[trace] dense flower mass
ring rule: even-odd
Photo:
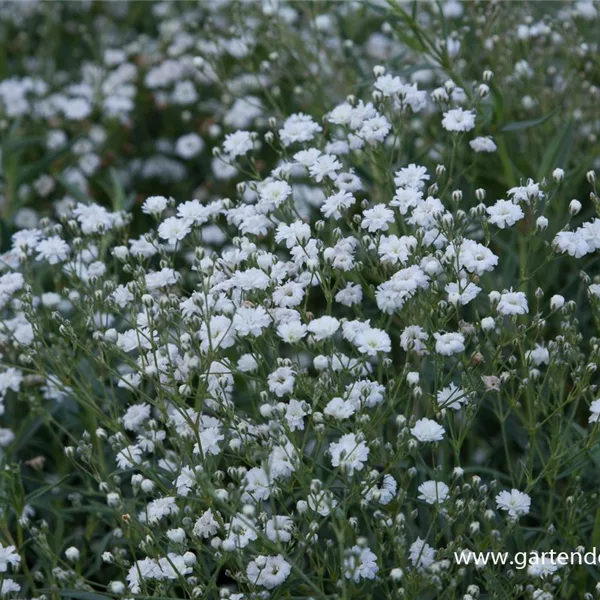
[[[551,561],[523,569],[455,562],[459,552],[573,550],[595,539],[599,428],[600,204],[596,186],[598,151],[597,3],[585,0],[542,8],[520,3],[403,3],[201,2],[104,3],[56,3],[56,14],[34,1],[3,3],[0,28],[8,59],[0,64],[0,455],[1,461],[0,597],[232,598],[532,598],[538,600],[591,596],[592,575]]]

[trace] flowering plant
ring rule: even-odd
[[[471,17],[453,0],[440,7],[390,4],[367,9],[412,65],[428,59],[420,78],[377,63],[370,81],[347,98],[330,89],[329,106],[254,113],[247,105],[225,119],[232,130],[213,135],[212,168],[233,181],[215,190],[211,176],[195,199],[158,192],[145,194],[139,206],[93,202],[87,179],[77,194],[40,209],[33,224],[7,217],[10,241],[0,259],[2,461],[1,595],[18,597],[233,598],[570,598],[594,589],[591,575],[555,561],[519,572],[504,565],[456,564],[456,553],[486,550],[537,551],[593,545],[600,534],[595,484],[600,408],[596,382],[600,353],[593,331],[600,317],[600,283],[594,279],[600,229],[595,173],[585,147],[596,142],[593,127],[582,142],[585,126],[574,116],[592,108],[585,99],[572,109],[569,129],[555,136],[553,116],[506,121],[507,112],[533,109],[529,101],[509,110],[503,88],[529,79],[543,93],[587,69],[575,60],[554,73],[550,89],[529,63],[508,54],[495,70],[460,56],[467,43],[480,44],[485,57],[494,51],[494,36],[482,40],[483,16],[497,15],[495,5],[479,5]],[[538,22],[518,4],[516,40],[545,40],[557,54],[563,28],[587,41],[598,6],[582,1]],[[177,88],[156,101],[193,104],[198,100],[169,58],[146,73],[145,86]],[[317,15],[307,15],[303,37],[358,8],[334,5]],[[107,86],[104,113],[134,118],[137,112]],[[204,40],[191,64],[216,73],[218,51]],[[177,139],[180,157],[205,151],[204,138],[192,131]],[[281,25],[303,12],[298,4],[261,7]],[[66,119],[85,120],[84,99],[57,102]],[[238,24],[233,6],[216,7],[221,31]],[[174,55],[184,54],[195,42],[183,35],[168,46]],[[129,73],[127,58],[113,49],[103,60]],[[230,52],[246,57],[245,40],[234,36],[226,42]],[[524,160],[510,154],[511,144],[532,150]],[[152,8],[155,19],[174,9],[160,2]],[[318,86],[326,87],[328,71],[323,65]],[[550,60],[531,51],[536,67]],[[175,26],[161,23],[159,40]],[[121,195],[127,186],[114,174]]]

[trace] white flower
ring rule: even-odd
[[[394,183],[400,188],[412,188],[418,190],[424,186],[426,181],[430,180],[430,176],[427,172],[427,168],[423,166],[419,166],[413,163],[395,172]]]
[[[332,123],[340,125],[345,125],[349,124],[353,114],[354,108],[348,103],[346,102],[335,107],[327,116],[327,120]]]
[[[600,421],[600,399],[595,399],[591,404],[589,409],[591,413],[588,420],[589,423],[595,423]]]
[[[409,552],[410,559],[413,565],[414,566],[420,569],[425,569],[433,564],[435,559],[435,550],[419,537],[410,547]]]
[[[279,243],[285,241],[287,247],[292,248],[299,244],[303,244],[311,238],[311,230],[310,225],[301,221],[294,221],[292,224],[280,223],[277,228],[277,232],[274,239]]]
[[[337,176],[337,171],[341,169],[342,165],[335,156],[327,154],[320,156],[309,165],[309,172],[316,182],[321,182],[325,176],[330,179],[335,180]]]
[[[512,201],[500,199],[496,203],[496,204],[486,209],[487,212],[490,216],[489,221],[501,229],[513,225],[524,217],[523,211],[519,205],[512,202]]]
[[[529,556],[528,561],[527,574],[530,576],[544,578],[555,573],[563,564],[547,556],[541,556],[534,552]],[[543,596],[536,598],[535,593],[533,597],[536,600],[544,600]]]
[[[540,189],[540,184],[536,183],[531,179],[527,179],[527,185],[514,187],[507,191],[507,195],[512,198],[515,203],[524,202],[528,205],[532,199],[544,197],[544,193]]]
[[[291,565],[285,561],[282,555],[274,556],[259,556],[248,564],[246,572],[249,582],[253,585],[258,585],[270,590],[276,587],[285,581],[289,576],[291,572]]]
[[[399,239],[396,235],[381,236],[378,252],[381,258],[382,262],[388,262],[395,264],[399,262],[403,264],[406,263],[413,250],[417,244],[417,240],[412,236],[403,236]]]
[[[336,318],[328,316],[325,316],[312,320],[307,327],[308,330],[313,336],[316,341],[321,341],[334,335],[340,327],[340,322]]]
[[[261,186],[259,194],[260,201],[265,210],[269,210],[270,211],[280,206],[286,199],[290,197],[292,193],[292,189],[286,181],[270,181]]]
[[[184,219],[174,217],[170,217],[161,223],[158,229],[158,234],[161,239],[166,239],[171,244],[175,244],[178,242],[183,240],[191,231],[191,226],[189,222]]]
[[[151,410],[151,406],[146,403],[130,406],[123,417],[123,423],[126,429],[133,431],[137,430],[150,418]]]
[[[503,315],[522,315],[528,313],[528,305],[525,293],[521,292],[515,292],[511,290],[502,294],[501,295],[500,300],[497,306],[498,312]]]
[[[599,15],[599,12],[597,7],[592,1],[588,0],[578,0],[574,5],[572,9],[575,14],[580,17],[588,21],[591,21],[597,19]]]
[[[179,508],[176,503],[176,498],[167,496],[167,497],[158,498],[150,502],[147,506],[145,512],[140,513],[139,518],[143,523],[147,517],[148,524],[153,524],[157,523],[164,518],[169,516],[178,514]]]
[[[382,93],[384,97],[388,97],[399,93],[403,90],[404,86],[403,82],[399,77],[395,77],[388,74],[386,74],[378,77],[373,86]]]
[[[278,306],[288,308],[298,306],[302,301],[305,295],[303,287],[297,282],[290,281],[274,289],[273,294],[273,302]]]
[[[448,302],[455,305],[460,304],[465,305],[475,299],[481,290],[481,288],[464,278],[459,282],[451,282],[446,285],[445,290],[448,295]]]
[[[300,113],[289,116],[284,123],[283,128],[279,130],[279,135],[284,146],[288,146],[296,142],[306,142],[311,140],[317,132],[322,132],[321,126],[314,122],[310,116]]]
[[[23,381],[23,374],[20,370],[10,367],[0,373],[0,399],[3,399],[9,389],[17,393],[18,392]]]
[[[120,469],[125,469],[130,468],[137,464],[141,463],[142,457],[142,452],[141,448],[136,445],[130,445],[122,450],[117,454],[116,459]]]
[[[272,320],[270,316],[262,306],[254,307],[242,307],[238,308],[233,319],[233,327],[238,336],[244,337],[246,336],[259,337],[263,332],[263,330],[271,324]]]
[[[397,482],[391,475],[387,474],[383,476],[380,486],[375,485],[362,492],[367,501],[376,501],[382,505],[386,505],[390,503],[396,495],[397,491]]]
[[[226,548],[231,550],[245,548],[251,541],[255,541],[258,537],[256,524],[250,519],[242,515],[238,515],[233,517],[229,525],[227,535],[224,541],[224,545],[226,542]]]
[[[214,536],[220,530],[220,526],[211,509],[207,509],[196,521],[193,528],[193,534],[198,537],[208,538]]]
[[[486,317],[481,320],[481,326],[484,331],[490,331],[494,329],[495,327],[495,322],[493,317]]]
[[[343,420],[348,418],[356,412],[356,407],[353,402],[351,402],[340,397],[336,397],[330,400],[323,411],[324,414],[337,420]]]
[[[343,213],[356,202],[355,197],[348,191],[342,190],[326,198],[320,209],[323,215],[327,218],[331,218],[335,220],[341,219]]]
[[[352,306],[356,304],[360,304],[363,298],[363,293],[360,284],[355,284],[347,283],[345,288],[337,292],[335,299],[337,302],[345,306]]]
[[[21,557],[16,551],[16,547],[13,545],[5,546],[0,543],[0,573],[3,573],[7,571],[9,565],[14,568],[19,565],[21,561]]]
[[[337,506],[337,501],[329,491],[325,490],[320,490],[322,491],[310,493],[307,498],[307,506],[313,511],[326,518],[330,514],[331,510]]]
[[[294,526],[293,520],[287,516],[276,515],[267,521],[265,525],[265,533],[269,539],[274,542],[281,542],[286,543],[290,541],[292,537],[292,533]]]
[[[359,471],[363,469],[368,457],[370,451],[364,441],[358,441],[355,433],[344,434],[337,442],[332,442],[329,447],[333,467],[341,467],[351,477],[355,470]]]
[[[20,585],[16,583],[13,579],[9,578],[4,578],[1,585],[0,590],[0,596],[5,597],[12,592],[16,593],[20,591],[21,587]]]
[[[307,414],[304,403],[292,398],[286,407],[285,419],[291,431],[300,430],[304,430],[304,418]]]
[[[553,245],[559,252],[566,253],[576,258],[581,258],[590,252],[590,248],[588,243],[585,238],[579,235],[575,232],[565,231],[560,231],[555,237],[553,241]]]
[[[435,349],[437,353],[446,356],[450,356],[454,354],[460,353],[465,350],[465,340],[463,334],[456,332],[452,332],[448,333],[434,333],[434,337],[436,341]]]
[[[318,160],[322,153],[319,149],[315,148],[311,148],[299,151],[293,155],[294,160],[300,165],[309,168]]]
[[[470,141],[469,144],[475,152],[480,152],[491,153],[496,151],[497,147],[492,138],[480,136]]]
[[[235,341],[233,324],[231,320],[227,317],[223,315],[213,315],[209,322],[204,321],[201,326],[199,333],[200,345],[201,349],[206,352],[211,348],[215,350],[219,348],[228,348],[234,345]]]
[[[455,108],[444,113],[442,121],[442,125],[447,131],[458,132],[464,132],[472,130],[475,126],[475,115],[474,111],[467,111],[461,108]]]
[[[175,147],[176,154],[182,158],[187,159],[195,157],[204,149],[205,145],[203,140],[197,133],[191,133],[178,138]]]
[[[277,331],[278,336],[281,337],[284,342],[291,344],[296,343],[306,336],[307,332],[307,326],[297,321],[293,321],[288,323],[282,323],[278,326]]]
[[[455,243],[448,245],[445,255],[448,261],[450,261],[460,269],[465,269],[470,273],[481,275],[486,272],[493,270],[498,263],[498,257],[491,252],[488,248],[479,243],[469,239],[464,239],[460,245]]]
[[[495,499],[499,509],[507,511],[510,517],[515,518],[526,515],[530,512],[531,499],[529,495],[513,488],[510,492],[506,491],[503,491],[498,494]]]
[[[0,448],[4,448],[10,445],[14,440],[16,436],[10,429],[6,428],[0,428]]]
[[[208,220],[210,213],[210,208],[201,204],[199,200],[195,199],[195,200],[188,201],[178,205],[177,210],[177,214],[180,219],[182,219],[191,226],[196,225],[200,225],[204,223]]]
[[[372,233],[379,231],[387,231],[389,228],[389,224],[394,223],[394,213],[384,204],[377,204],[376,206],[363,212],[363,219],[361,224],[362,228],[367,230]]]
[[[295,375],[293,368],[289,367],[280,367],[268,376],[268,384],[269,390],[279,397],[281,397],[292,392],[294,387]]]
[[[243,156],[253,149],[253,141],[251,133],[247,131],[238,130],[236,132],[226,135],[223,145],[223,149],[231,158],[235,158],[239,156]]]
[[[378,115],[364,121],[359,131],[357,132],[359,139],[364,139],[367,143],[372,144],[383,141],[391,130],[391,125],[385,116]]]
[[[203,456],[205,457],[209,455],[218,455],[221,451],[219,444],[224,438],[224,436],[218,427],[208,427],[199,433],[199,444],[195,444],[194,449],[194,454],[200,454],[200,449]]]
[[[395,195],[389,204],[390,206],[397,207],[401,215],[406,215],[409,209],[418,207],[423,201],[423,193],[418,189],[411,187],[404,188],[400,187],[396,190]],[[420,187],[421,182],[419,181],[414,183]],[[429,179],[429,174],[425,176]],[[396,179],[405,179],[396,177]]]
[[[369,356],[376,356],[378,353],[382,352],[386,353],[391,351],[391,340],[388,334],[381,329],[373,328],[368,328],[357,334],[354,342],[360,352]]]
[[[412,351],[420,355],[427,353],[427,350],[424,342],[426,342],[429,336],[421,327],[417,325],[409,326],[404,329],[401,335],[400,342],[402,348],[407,352]]]
[[[534,349],[526,352],[525,356],[527,360],[537,366],[544,364],[549,364],[550,359],[550,355],[548,349],[538,344],[537,343]]]
[[[374,580],[379,570],[377,563],[377,556],[368,548],[363,548],[356,545],[345,551],[343,564],[344,574],[347,579],[351,579],[357,583],[362,579]]]
[[[419,493],[419,499],[424,501],[429,504],[442,504],[449,496],[449,487],[444,483],[430,480],[421,484],[418,489]]]
[[[268,499],[270,495],[270,491],[271,483],[267,474],[263,468],[255,467],[247,472],[243,480],[244,486],[244,493],[243,497],[245,501],[253,502]]]
[[[38,254],[36,258],[39,261],[46,260],[51,264],[57,264],[66,260],[68,256],[70,249],[67,243],[57,236],[52,236],[52,237],[39,241],[35,249]]]
[[[255,358],[250,354],[243,354],[239,359],[237,365],[237,369],[243,372],[252,372],[258,368],[258,364]]]
[[[418,440],[425,443],[430,442],[440,441],[444,438],[445,430],[441,425],[435,421],[427,418],[424,418],[417,421],[411,430],[411,434]]]
[[[441,390],[437,394],[437,403],[440,408],[450,408],[458,411],[462,406],[468,402],[468,397],[462,389],[457,387],[453,382],[450,385]]]
[[[384,398],[385,390],[384,386],[376,382],[364,379],[360,379],[346,386],[346,390],[349,399],[359,407],[365,406],[371,408],[382,402]]]

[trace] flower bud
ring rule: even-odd
[[[575,199],[574,199],[570,202],[569,207],[569,211],[571,215],[576,215],[580,212],[582,207],[581,202]]]
[[[76,562],[79,558],[80,554],[79,550],[76,547],[72,546],[65,551],[65,555],[68,560],[72,562]]]

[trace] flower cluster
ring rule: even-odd
[[[213,171],[236,180],[226,193],[206,182],[200,193],[177,198],[158,188],[140,198],[139,206],[93,202],[83,194],[65,199],[59,211],[14,227],[1,256],[0,283],[0,445],[3,455],[3,527],[0,550],[1,596],[45,597],[48,589],[113,597],[306,598],[478,597],[550,599],[581,588],[561,564],[519,573],[500,565],[455,565],[455,553],[486,550],[536,550],[585,544],[594,529],[596,456],[600,417],[597,382],[600,346],[592,333],[600,314],[600,282],[592,279],[600,219],[593,164],[574,168],[559,143],[534,169],[523,173],[507,151],[510,133],[531,128],[531,119],[504,124],[503,88],[488,68],[472,76],[461,54],[460,23],[476,28],[457,1],[449,0],[439,15],[429,6],[415,18],[393,3],[387,15],[416,36],[394,39],[390,22],[364,44],[389,58],[397,47],[418,49],[436,65],[418,77],[378,64],[361,94],[326,99],[328,106],[271,111],[260,99],[236,100],[223,118],[230,131],[212,134]],[[198,8],[172,19],[166,2],[152,5],[167,55],[150,59],[142,82],[160,104],[180,112],[201,103],[199,87],[220,81],[211,63],[260,55],[256,21],[239,37],[233,7]],[[42,79],[0,82],[0,99],[15,97],[12,117],[43,110],[44,118],[83,121],[99,110],[126,123],[135,119],[140,71],[128,59],[140,50],[140,39],[125,50],[106,50],[103,71],[84,64],[84,80],[55,91]],[[560,34],[558,20],[529,18],[510,36],[540,41]],[[197,40],[183,26],[207,9],[228,38]],[[207,140],[191,130],[176,139],[176,154],[186,161],[206,152]],[[586,32],[597,6],[582,1],[559,12],[567,23]],[[301,7],[266,2],[260,10],[288,26],[301,18]],[[304,19],[321,33],[358,8],[337,6],[332,13]],[[518,87],[538,74],[526,61],[512,62],[506,79]],[[436,25],[455,22],[455,34],[434,43],[420,20]],[[8,12],[15,23],[37,15],[34,4]],[[499,181],[485,175],[487,166],[502,163],[504,171]],[[326,61],[314,68],[323,86],[331,65]],[[247,73],[236,90],[247,93],[252,77]],[[570,198],[582,189],[589,197],[584,203]],[[254,71],[256,89],[270,84]],[[166,162],[156,161],[157,172],[167,172]]]

